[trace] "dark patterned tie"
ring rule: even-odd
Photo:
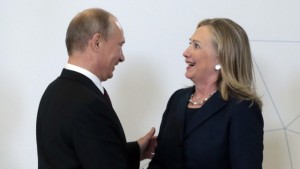
[[[112,104],[109,96],[105,88],[104,89],[104,97],[106,101],[110,104],[111,107],[112,105]]]

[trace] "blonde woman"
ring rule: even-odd
[[[194,86],[176,91],[171,97],[168,103],[162,119],[160,130],[157,140],[158,145],[153,158],[149,165],[149,169],[262,169],[263,153],[263,128],[262,105],[261,101],[255,92],[253,68],[249,41],[246,33],[243,28],[231,20],[224,18],[216,18],[203,20],[199,23],[195,32],[190,38],[190,44],[183,54],[187,66],[185,76],[193,82]]]

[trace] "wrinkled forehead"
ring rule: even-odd
[[[114,22],[121,31],[122,31],[122,27],[118,20],[115,20]]]
[[[117,18],[115,16],[111,16],[110,21],[111,19],[111,23],[115,26],[113,27],[118,28],[122,33],[123,31],[122,26],[121,25]]]
[[[116,17],[112,17],[110,21],[112,26],[111,32],[111,36],[115,38],[119,39],[119,41],[125,42],[125,40],[124,33],[122,27],[120,23]]]
[[[120,34],[124,39],[124,33],[121,25],[118,20],[115,20],[115,22],[114,20],[112,24],[114,25],[114,32],[119,32],[116,34]]]

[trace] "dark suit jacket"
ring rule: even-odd
[[[41,169],[139,169],[139,164],[140,151],[137,142],[127,143],[121,124],[112,106],[105,99],[103,95],[90,79],[79,73],[64,69],[59,77],[49,85],[41,99],[38,112],[36,128],[38,156],[38,168]]]
[[[190,169],[261,169],[263,157],[263,119],[261,111],[256,103],[251,106],[251,101],[238,101],[232,98],[225,102],[218,91],[199,109],[188,124],[184,124],[185,112],[190,96],[194,91],[194,87],[179,90],[172,95],[169,101],[163,116],[158,137],[158,145],[154,157],[149,165],[149,169],[181,169],[185,168]]]

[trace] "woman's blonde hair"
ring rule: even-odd
[[[207,26],[212,34],[213,43],[218,55],[218,59],[220,66],[221,64],[220,75],[217,84],[220,91],[223,99],[226,100],[231,96],[237,97],[238,99],[245,100],[251,100],[257,103],[261,109],[262,103],[259,97],[257,96],[254,81],[254,74],[253,65],[250,47],[248,37],[246,33],[243,28],[233,21],[229,19],[225,18],[216,18],[212,19],[206,19],[200,22],[196,27]]]

